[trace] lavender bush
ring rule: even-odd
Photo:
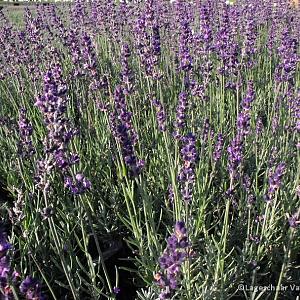
[[[233,2],[212,0],[196,1],[173,1],[153,0],[137,1],[78,0],[69,2],[21,5],[16,13],[8,4],[0,11],[0,207],[0,299],[148,299],[252,299],[299,299],[300,235],[300,104],[300,11],[288,1],[278,0],[271,1],[245,0]]]

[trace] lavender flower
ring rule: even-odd
[[[271,128],[272,128],[272,132],[274,135],[277,131],[279,124],[279,122],[278,115],[275,115],[272,119]]]
[[[84,75],[83,64],[83,58],[81,53],[80,44],[79,34],[78,30],[74,28],[75,29],[71,28],[65,33],[64,38],[64,42],[71,55],[71,59],[73,63],[72,77],[76,78],[80,77]]]
[[[224,141],[223,135],[220,133],[219,135],[218,133],[217,141],[216,141],[213,153],[213,158],[216,163],[221,158],[222,152]]]
[[[13,296],[12,291],[9,285],[9,278],[11,275],[10,260],[7,254],[7,250],[11,249],[11,245],[8,241],[7,238],[7,234],[2,224],[0,226],[0,286],[2,294],[2,295],[7,297],[3,299],[13,299]]]
[[[35,149],[32,143],[32,139],[31,138],[33,131],[32,125],[29,121],[26,116],[26,109],[22,108],[19,113],[19,122],[18,122],[20,141],[19,139],[18,150],[19,155],[23,158],[28,158],[32,156],[35,152]]]
[[[260,236],[256,235],[250,235],[249,237],[250,241],[254,242],[255,244],[259,244],[261,241]]]
[[[238,59],[239,49],[238,45],[234,38],[235,33],[233,28],[230,23],[230,10],[228,6],[224,5],[222,13],[222,21],[220,25],[216,40],[215,46],[215,50],[220,58],[220,62],[219,73],[224,76],[237,76],[238,72],[239,63]],[[228,86],[232,85],[231,81],[227,82]],[[235,84],[232,86],[235,87]]]
[[[231,184],[231,188],[234,181],[239,178],[239,168],[241,165],[243,154],[243,146],[245,137],[249,134],[250,130],[250,114],[251,104],[255,98],[255,94],[252,81],[248,81],[248,86],[247,93],[241,104],[243,110],[239,114],[237,120],[237,133],[227,150],[228,152],[228,167],[230,176]]]
[[[135,27],[136,38],[136,44],[141,61],[142,64],[145,70],[146,76],[150,77],[154,79],[161,79],[161,74],[158,68],[160,52],[160,41],[159,26],[157,21],[154,16],[153,5],[153,0],[146,1],[146,9],[140,15],[137,19]]]
[[[10,270],[10,262],[8,257],[6,256],[4,256],[0,258],[0,286],[1,290],[0,292],[3,298],[1,299],[14,299],[13,296],[13,294],[11,288],[8,283],[8,281]]]
[[[9,217],[12,223],[17,224],[21,223],[25,216],[24,210],[25,202],[24,195],[23,191],[15,188],[16,191],[18,195],[16,200],[14,201],[14,205],[9,211]]]
[[[250,116],[248,112],[247,112],[244,111],[239,113],[237,121],[237,127],[241,134],[241,135],[245,135],[249,134],[250,130]]]
[[[120,294],[118,293],[122,290],[118,287],[114,287],[113,289],[113,293],[117,295],[118,294]]]
[[[201,3],[200,14],[200,27],[201,32],[200,35],[200,39],[203,45],[203,49],[202,54],[208,54],[208,51],[212,50],[213,46],[212,44],[213,40],[212,28],[211,20],[209,12],[209,4],[207,3]]]
[[[128,130],[124,124],[120,124],[117,128],[117,138],[120,142],[123,156],[125,164],[129,167],[133,176],[139,175],[144,166],[144,161],[142,160],[138,160],[134,152],[132,139],[129,134]]]
[[[130,70],[129,62],[128,60],[131,55],[131,53],[128,44],[124,44],[122,47],[121,60],[121,64],[122,68],[121,73],[122,82],[124,93],[125,95],[129,95],[132,94],[133,90],[133,73],[131,69]]]
[[[91,182],[86,178],[85,178],[83,174],[79,173],[75,175],[75,180],[71,180],[73,179],[69,177],[65,177],[65,187],[69,189],[73,195],[78,195],[82,194],[91,189]]]
[[[175,197],[174,193],[174,189],[171,183],[170,185],[169,183],[168,188],[168,199],[171,204],[175,203],[174,202],[174,197]]]
[[[152,102],[153,106],[155,107],[157,112],[156,115],[157,120],[159,129],[162,132],[166,131],[166,115],[165,110],[163,106],[159,100],[155,99],[153,99]]]
[[[211,127],[210,122],[208,118],[205,118],[203,126],[203,130],[202,139],[203,144],[207,144],[206,143],[208,139],[209,134]]]
[[[276,41],[276,33],[275,24],[273,21],[269,29],[268,33],[268,37],[267,46],[266,44],[268,51],[268,52],[271,56],[273,53],[274,49],[274,45]]]
[[[157,58],[157,62],[161,53],[161,48],[160,33],[158,24],[156,24],[152,27],[153,33],[152,39],[153,51],[154,54]]]
[[[184,1],[175,1],[176,9],[176,15],[178,24],[179,36],[178,59],[178,69],[184,73],[185,77],[189,77],[189,72],[192,68],[192,57],[190,53],[191,44],[192,40],[192,32],[190,27],[191,19],[189,11],[187,5]]]
[[[192,191],[195,181],[195,173],[196,163],[198,159],[198,156],[196,148],[196,137],[191,133],[182,138],[182,147],[180,152],[182,160],[182,164],[181,168],[179,172],[178,179],[180,186],[181,193],[184,201],[186,202],[190,202],[192,195]]]
[[[249,194],[247,197],[247,202],[249,206],[251,206],[255,203],[256,199],[256,198],[253,194]]]
[[[242,102],[242,106],[243,110],[248,111],[251,109],[251,105],[255,99],[256,95],[255,93],[253,81],[248,81],[247,93]]]
[[[176,111],[176,120],[174,126],[175,128],[174,137],[178,139],[181,137],[180,131],[183,129],[186,123],[186,114],[188,106],[188,96],[186,92],[181,92],[179,95],[179,99]]]
[[[249,175],[247,174],[245,174],[242,179],[242,182],[243,186],[247,193],[250,191],[251,183],[251,179]]]
[[[187,231],[185,225],[183,221],[178,221],[175,226],[174,233],[168,238],[167,243],[167,247],[162,255],[159,259],[159,263],[161,271],[154,276],[155,280],[158,285],[162,290],[159,296],[159,299],[170,299],[174,291],[178,286],[178,281],[180,273],[181,266],[184,261],[188,258],[189,254],[188,250],[189,248],[189,244],[187,235]]]
[[[114,103],[115,101],[115,111],[110,114],[110,126],[113,134],[116,139],[120,144],[123,158],[125,163],[130,169],[131,175],[136,176],[140,174],[144,166],[144,161],[137,158],[134,149],[134,145],[137,139],[137,135],[133,127],[131,120],[131,113],[127,109],[127,107],[124,95],[123,89],[121,86],[117,86],[115,92]]]
[[[75,1],[74,5],[71,8],[70,16],[71,18],[72,23],[76,26],[84,26],[85,22],[85,19],[87,14],[85,10],[85,6],[83,5],[83,1]]]
[[[115,111],[115,115],[118,120],[127,128],[132,136],[133,140],[132,141],[134,145],[137,139],[137,135],[135,131],[134,130],[131,118],[132,114],[128,109],[125,97],[124,90],[122,86],[117,86],[115,89],[114,97]]]
[[[296,194],[300,199],[300,186],[299,184],[296,188]]]
[[[205,95],[205,85],[200,83],[200,85],[197,81],[193,80],[190,80],[189,83],[186,84],[187,88],[189,88],[191,89],[191,93],[194,97],[198,97],[199,99],[203,101],[207,101],[209,96]]]
[[[265,200],[268,202],[272,201],[274,199],[275,193],[279,189],[281,185],[281,181],[286,169],[285,163],[280,163],[275,169],[272,173],[272,170],[269,175],[269,185],[267,193],[265,196]]]
[[[262,119],[259,117],[258,116],[256,123],[256,134],[259,135],[262,133],[264,127]]]
[[[277,147],[274,146],[271,148],[270,155],[268,163],[268,165],[271,169],[273,167],[278,157],[278,151]]]
[[[206,90],[211,78],[213,68],[213,64],[211,59],[211,55],[213,51],[213,42],[212,23],[209,11],[209,3],[201,3],[200,14],[200,30],[199,39],[200,45],[199,54],[203,58],[203,62],[201,64],[200,68],[200,72],[202,75],[202,85],[199,86],[202,87],[198,90],[202,92],[201,98],[203,99],[208,98],[204,96],[205,89]]]
[[[66,84],[62,80],[62,70],[60,66],[56,64],[51,70],[47,71],[44,77],[44,95],[38,96],[35,105],[40,109],[43,114],[46,125],[49,125],[54,122],[60,119],[66,110],[66,102],[64,97],[67,91]]]
[[[96,52],[93,45],[91,38],[87,33],[83,33],[82,40],[82,52],[83,62],[84,60],[83,68],[87,73],[90,78],[91,81],[90,86],[91,91],[95,91],[101,88],[101,83],[100,76],[98,70],[98,66]]]
[[[7,234],[1,223],[0,232],[0,257],[1,257],[5,256],[8,250],[11,249],[11,245],[8,241],[7,238]]]
[[[235,179],[239,178],[239,167],[241,164],[243,156],[243,139],[241,135],[237,134],[231,142],[230,146],[227,148],[228,156],[228,168],[231,180],[232,181]]]
[[[37,173],[35,177],[38,187],[48,190],[50,182],[46,178],[49,172],[56,167],[63,175],[65,178],[65,187],[70,189],[73,194],[80,194],[89,189],[90,187],[90,183],[88,179],[84,178],[80,179],[76,177],[76,181],[74,183],[67,174],[71,166],[79,162],[79,157],[77,153],[68,153],[68,146],[73,137],[79,132],[71,127],[70,123],[66,117],[67,99],[66,97],[67,87],[62,78],[62,70],[59,65],[55,65],[44,75],[44,93],[38,97],[35,104],[42,112],[47,129],[47,134],[44,139],[45,155],[44,159],[40,160],[38,163]]]
[[[293,228],[298,228],[300,224],[299,216],[299,212],[298,212],[294,213],[294,214],[290,216],[288,214],[288,222],[290,227]]]
[[[41,300],[45,299],[41,291],[41,286],[38,280],[33,278],[29,276],[28,276],[21,282],[20,287],[20,292],[25,295],[26,299],[31,300]]]
[[[285,27],[282,32],[281,44],[279,48],[278,47],[278,51],[280,58],[280,62],[276,68],[275,73],[275,79],[277,83],[282,82],[286,82],[293,86],[295,82],[295,78],[294,77],[296,73],[297,64],[299,59],[297,52],[298,47],[298,43],[297,39],[293,38],[288,27]]]
[[[191,70],[192,66],[192,57],[191,57],[188,45],[190,37],[191,32],[190,34],[189,22],[186,20],[181,20],[180,23],[180,29],[179,50],[179,69],[187,73]]]
[[[249,134],[250,130],[250,118],[251,120],[250,113],[251,105],[252,103],[255,99],[255,92],[253,86],[253,82],[249,80],[248,85],[247,93],[246,95],[242,102],[242,110],[238,116],[237,123],[237,128],[239,132],[242,136],[245,136]]]
[[[251,3],[247,6],[246,10],[246,14],[245,35],[244,44],[243,42],[242,56],[245,61],[244,65],[248,68],[249,68],[253,67],[254,63],[254,56],[257,50],[255,46],[256,42],[257,34],[256,21],[254,17],[255,13],[255,9],[253,4]]]

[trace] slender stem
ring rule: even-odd
[[[83,201],[84,207],[87,214],[89,225],[91,229],[95,242],[98,254],[100,258],[100,260],[104,274],[109,290],[109,291],[111,294],[113,290],[112,287],[108,273],[104,260],[103,254],[101,250],[98,238],[94,229],[91,215],[89,206],[87,204],[84,199],[82,199]]]
[[[290,260],[291,250],[291,245],[293,240],[294,232],[295,231],[294,228],[290,228],[290,233],[289,233],[287,245],[285,249],[284,258],[280,274],[277,284],[276,289],[274,300],[276,300],[279,298],[280,288],[281,285],[287,268]]]
[[[62,253],[62,247],[60,244],[60,243],[57,231],[53,220],[52,217],[50,218],[48,218],[49,225],[52,236],[53,237],[56,248],[56,249],[61,260],[61,263],[66,277],[68,282],[71,289],[72,294],[74,299],[79,299],[77,295],[77,292],[75,287],[69,275],[70,273],[70,271],[68,270],[66,262],[63,254]],[[46,207],[48,207],[47,193],[45,188],[44,187],[43,194]]]
[[[54,300],[58,300],[58,298],[56,297],[54,292],[44,273],[41,268],[34,256],[31,253],[31,256],[36,265],[44,280],[47,286],[48,287],[51,294]]]

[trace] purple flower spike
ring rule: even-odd
[[[73,182],[72,178],[68,177],[65,178],[65,188],[68,188],[71,192],[71,193],[75,195],[79,195],[82,194],[91,189],[91,182],[80,173],[79,173],[75,175],[75,179]]]
[[[242,56],[245,62],[245,67],[250,68],[254,66],[254,57],[257,51],[256,47],[257,31],[257,26],[255,18],[252,17],[256,14],[254,6],[253,6],[251,2],[246,8],[246,15],[245,20],[246,18],[245,31],[245,35],[242,52]]]
[[[13,299],[12,296],[13,296],[12,291],[8,283],[9,283],[9,277],[11,273],[10,260],[10,259],[7,254],[7,250],[11,249],[11,245],[7,240],[7,235],[5,229],[4,229],[2,224],[0,224],[0,287],[4,293],[7,298],[4,299]]]
[[[133,81],[133,73],[129,65],[129,58],[131,55],[131,53],[128,45],[126,44],[125,43],[122,47],[121,58],[121,64],[122,68],[121,73],[122,85],[124,89],[124,94],[129,95],[133,93],[134,86]]]
[[[77,163],[80,159],[78,154],[74,153],[69,153],[68,148],[73,137],[79,134],[78,129],[72,127],[72,124],[66,115],[68,100],[66,96],[67,88],[62,76],[63,70],[59,64],[53,64],[49,70],[44,74],[44,86],[43,93],[37,97],[35,105],[39,108],[43,116],[47,132],[43,142],[45,156],[37,163],[37,171],[35,175],[35,180],[36,184],[39,189],[50,189],[50,183],[47,178],[46,174],[55,169],[65,177],[68,173],[71,166]]]
[[[281,181],[286,169],[285,163],[281,162],[276,168],[274,172],[271,171],[269,177],[269,185],[267,193],[265,196],[265,200],[268,202],[272,201],[274,199],[275,193],[279,189],[281,185]]]
[[[185,225],[183,221],[179,221],[175,223],[174,233],[167,239],[167,246],[163,254],[159,259],[159,263],[161,270],[154,277],[158,286],[162,289],[158,299],[170,299],[174,292],[178,287],[178,278],[181,270],[181,266],[183,262],[187,259],[189,254],[188,252],[189,244],[187,235],[187,231]]]
[[[19,155],[23,158],[28,158],[32,156],[35,152],[35,149],[32,143],[32,141],[31,137],[33,132],[33,128],[26,116],[26,109],[22,108],[19,113],[19,123],[18,121],[19,133],[20,139],[18,145],[18,151]]]
[[[261,118],[259,118],[261,117],[257,118],[256,125],[256,134],[259,135],[261,134],[264,128],[263,122]]]
[[[179,64],[178,69],[184,72],[188,76],[189,71],[192,69],[192,57],[190,53],[190,43],[192,40],[191,21],[189,13],[187,7],[183,1],[176,1],[175,6],[176,4],[176,16],[178,20],[179,38],[178,60]]]
[[[126,165],[129,167],[132,176],[136,176],[139,175],[144,167],[145,162],[138,159],[135,153],[134,146],[137,140],[137,135],[133,127],[131,119],[131,113],[127,109],[127,105],[122,86],[117,86],[115,90],[114,101],[115,105],[115,110],[110,115],[110,124],[111,130],[116,140],[120,143],[121,147],[122,156]]]
[[[4,229],[4,227],[3,229],[1,225],[0,230],[0,257],[1,257],[5,256],[8,250],[11,249],[11,245],[12,244],[8,243],[7,239],[7,235]]]
[[[157,19],[154,13],[154,8],[153,1],[146,1],[145,5],[145,9],[140,13],[136,21],[135,28],[134,27],[136,38],[136,47],[138,51],[141,62],[145,70],[146,75],[154,79],[159,80],[161,77],[161,73],[159,69],[159,62],[161,49],[160,42],[160,27]]]
[[[231,143],[227,150],[228,154],[228,168],[231,180],[236,179],[239,177],[239,167],[242,161],[243,155],[243,139],[241,135],[237,135],[231,142]]]
[[[198,154],[196,148],[196,139],[194,135],[190,133],[187,136],[183,137],[182,141],[183,145],[180,152],[183,162],[178,176],[178,180],[180,185],[181,193],[184,201],[189,202],[192,198],[192,191],[195,181],[195,173],[196,163],[198,159]]]
[[[173,186],[170,184],[169,183],[168,190],[168,199],[172,205],[174,202],[174,196],[175,198]]]
[[[152,102],[153,105],[156,109],[156,116],[159,129],[162,132],[166,131],[166,115],[165,110],[163,106],[159,100],[155,99],[153,99]]]
[[[176,115],[175,128],[174,137],[178,139],[180,139],[181,136],[180,131],[185,127],[186,121],[186,114],[188,106],[188,96],[186,92],[181,92],[179,95],[179,99],[176,111]]]
[[[20,292],[26,296],[26,299],[31,300],[41,300],[45,299],[43,295],[42,296],[41,288],[40,284],[38,280],[33,278],[29,276],[28,276],[21,282],[20,287]]]
[[[222,152],[224,141],[223,135],[221,133],[219,134],[218,135],[217,140],[215,144],[213,155],[213,158],[216,163],[221,158]]]
[[[229,7],[225,4],[223,8],[222,16],[220,21],[221,21],[217,35],[216,41],[214,47],[215,50],[219,58],[220,62],[220,66],[218,70],[220,74],[227,77],[232,76],[236,77],[238,73],[239,63],[239,53],[240,51],[239,46],[235,38],[236,32],[235,34],[235,29],[231,24],[231,19],[233,20],[237,17],[233,15],[232,16]],[[235,88],[235,84],[230,81],[226,82],[226,88]]]
[[[296,212],[296,214],[294,214],[288,218],[288,222],[290,227],[293,228],[298,228],[300,224],[299,216]]]
[[[293,37],[290,28],[287,26],[282,29],[281,45],[278,48],[278,52],[280,61],[276,68],[275,73],[275,79],[277,83],[284,82],[290,83],[288,84],[294,87],[295,81],[295,76],[297,68],[297,64],[299,60],[297,51],[299,43],[299,41]]]
[[[237,123],[237,128],[240,133],[242,136],[246,136],[249,134],[250,130],[250,118],[251,120],[250,113],[251,105],[252,103],[255,99],[255,93],[253,83],[252,81],[249,81],[248,84],[247,94],[246,95],[242,102],[242,110],[238,116]]]

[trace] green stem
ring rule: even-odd
[[[274,300],[277,300],[279,296],[280,291],[280,287],[282,283],[284,277],[290,260],[291,250],[291,246],[294,234],[294,228],[290,228],[290,233],[288,237],[288,241],[287,246],[285,249],[284,258],[280,274],[277,284],[276,289]]]

